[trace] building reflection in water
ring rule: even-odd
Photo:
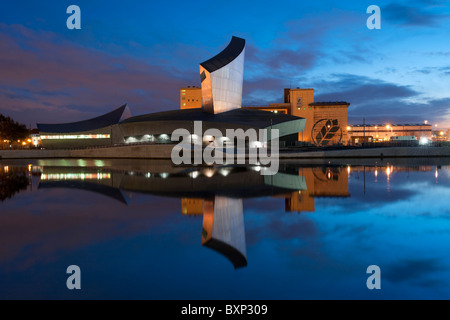
[[[404,167],[387,164],[383,166],[321,166],[309,167],[292,165],[273,176],[261,176],[256,167],[182,168],[177,168],[164,164],[154,167],[147,165],[143,167],[135,166],[131,170],[125,166],[116,167],[79,166],[78,164],[44,165],[28,165],[22,168],[27,175],[40,177],[38,188],[70,188],[81,189],[102,194],[127,205],[129,201],[124,192],[135,192],[181,198],[181,214],[187,215],[203,216],[201,244],[225,256],[237,269],[247,265],[246,241],[245,236],[243,198],[269,197],[284,200],[285,212],[315,212],[315,197],[349,197],[349,177],[355,175],[355,179],[361,173],[372,172],[376,183],[383,175],[388,182],[396,171],[429,171],[434,173],[434,178],[438,181],[440,166],[428,166]],[[2,165],[3,177],[20,169],[11,165]]]
[[[242,199],[236,199],[218,196],[213,198],[203,200],[203,207],[202,245],[210,248],[222,254],[231,261],[235,268],[243,267],[247,265],[247,261],[245,235],[243,211],[243,203]]]

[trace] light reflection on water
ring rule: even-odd
[[[47,298],[230,299],[318,299],[326,298],[353,299],[450,299],[449,221],[450,169],[446,159],[402,160],[384,161],[336,160],[313,166],[297,161],[281,164],[279,173],[274,177],[261,176],[255,167],[174,167],[167,161],[119,160],[58,160],[0,161],[1,190],[0,215],[0,298]],[[82,290],[72,292],[66,288],[66,267],[73,264],[79,265],[82,271]],[[381,268],[381,290],[369,290],[366,286],[366,267],[376,264]]]

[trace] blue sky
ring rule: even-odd
[[[133,115],[179,108],[179,87],[200,84],[198,64],[221,51],[234,34],[247,40],[245,68],[243,105],[256,105],[282,101],[284,87],[313,87],[317,101],[350,101],[349,122],[355,124],[366,118],[366,123],[415,123],[427,120],[443,129],[450,127],[450,40],[450,6],[449,1],[293,1],[229,1],[225,2],[205,1],[131,1],[126,3],[109,1],[24,1],[2,2],[0,13],[0,112],[34,127],[36,122],[46,123],[75,121],[97,116],[128,102]],[[66,26],[66,7],[76,3],[81,9],[81,30],[68,30]],[[381,8],[381,30],[368,30],[366,8],[373,3]]]

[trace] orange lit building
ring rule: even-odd
[[[306,119],[305,130],[298,134],[298,141],[306,142],[318,145],[330,145],[340,143],[347,144],[348,140],[347,130],[348,110],[349,102],[314,102],[314,89],[308,88],[297,88],[295,89],[284,89],[284,103],[272,103],[266,106],[244,106],[243,108],[260,110],[286,114],[301,117]],[[180,88],[180,109],[197,108],[201,108],[201,89],[197,87]]]
[[[181,88],[180,91],[180,109],[186,109],[201,108],[202,106],[201,93],[201,89],[202,88],[193,86],[193,87],[188,86],[187,88]]]
[[[185,215],[202,215],[203,213],[203,209],[204,201],[203,199],[189,198],[182,198],[181,200],[182,210],[182,214]]]
[[[311,168],[299,168],[299,175],[305,177],[307,189],[296,192],[292,192],[285,200],[285,211],[290,212],[294,211],[299,212],[315,212],[315,197],[349,197],[350,195],[348,189],[348,173],[347,169],[340,167],[313,167]]]

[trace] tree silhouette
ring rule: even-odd
[[[6,117],[0,113],[0,137],[1,141],[7,140],[11,142],[18,140],[23,140],[29,136],[29,131],[24,124],[20,124],[9,117],[10,116]]]
[[[29,179],[26,175],[26,170],[23,168],[16,168],[12,167],[7,169],[0,172],[0,201],[2,202],[10,198],[14,195],[22,190],[26,189],[29,183]]]

